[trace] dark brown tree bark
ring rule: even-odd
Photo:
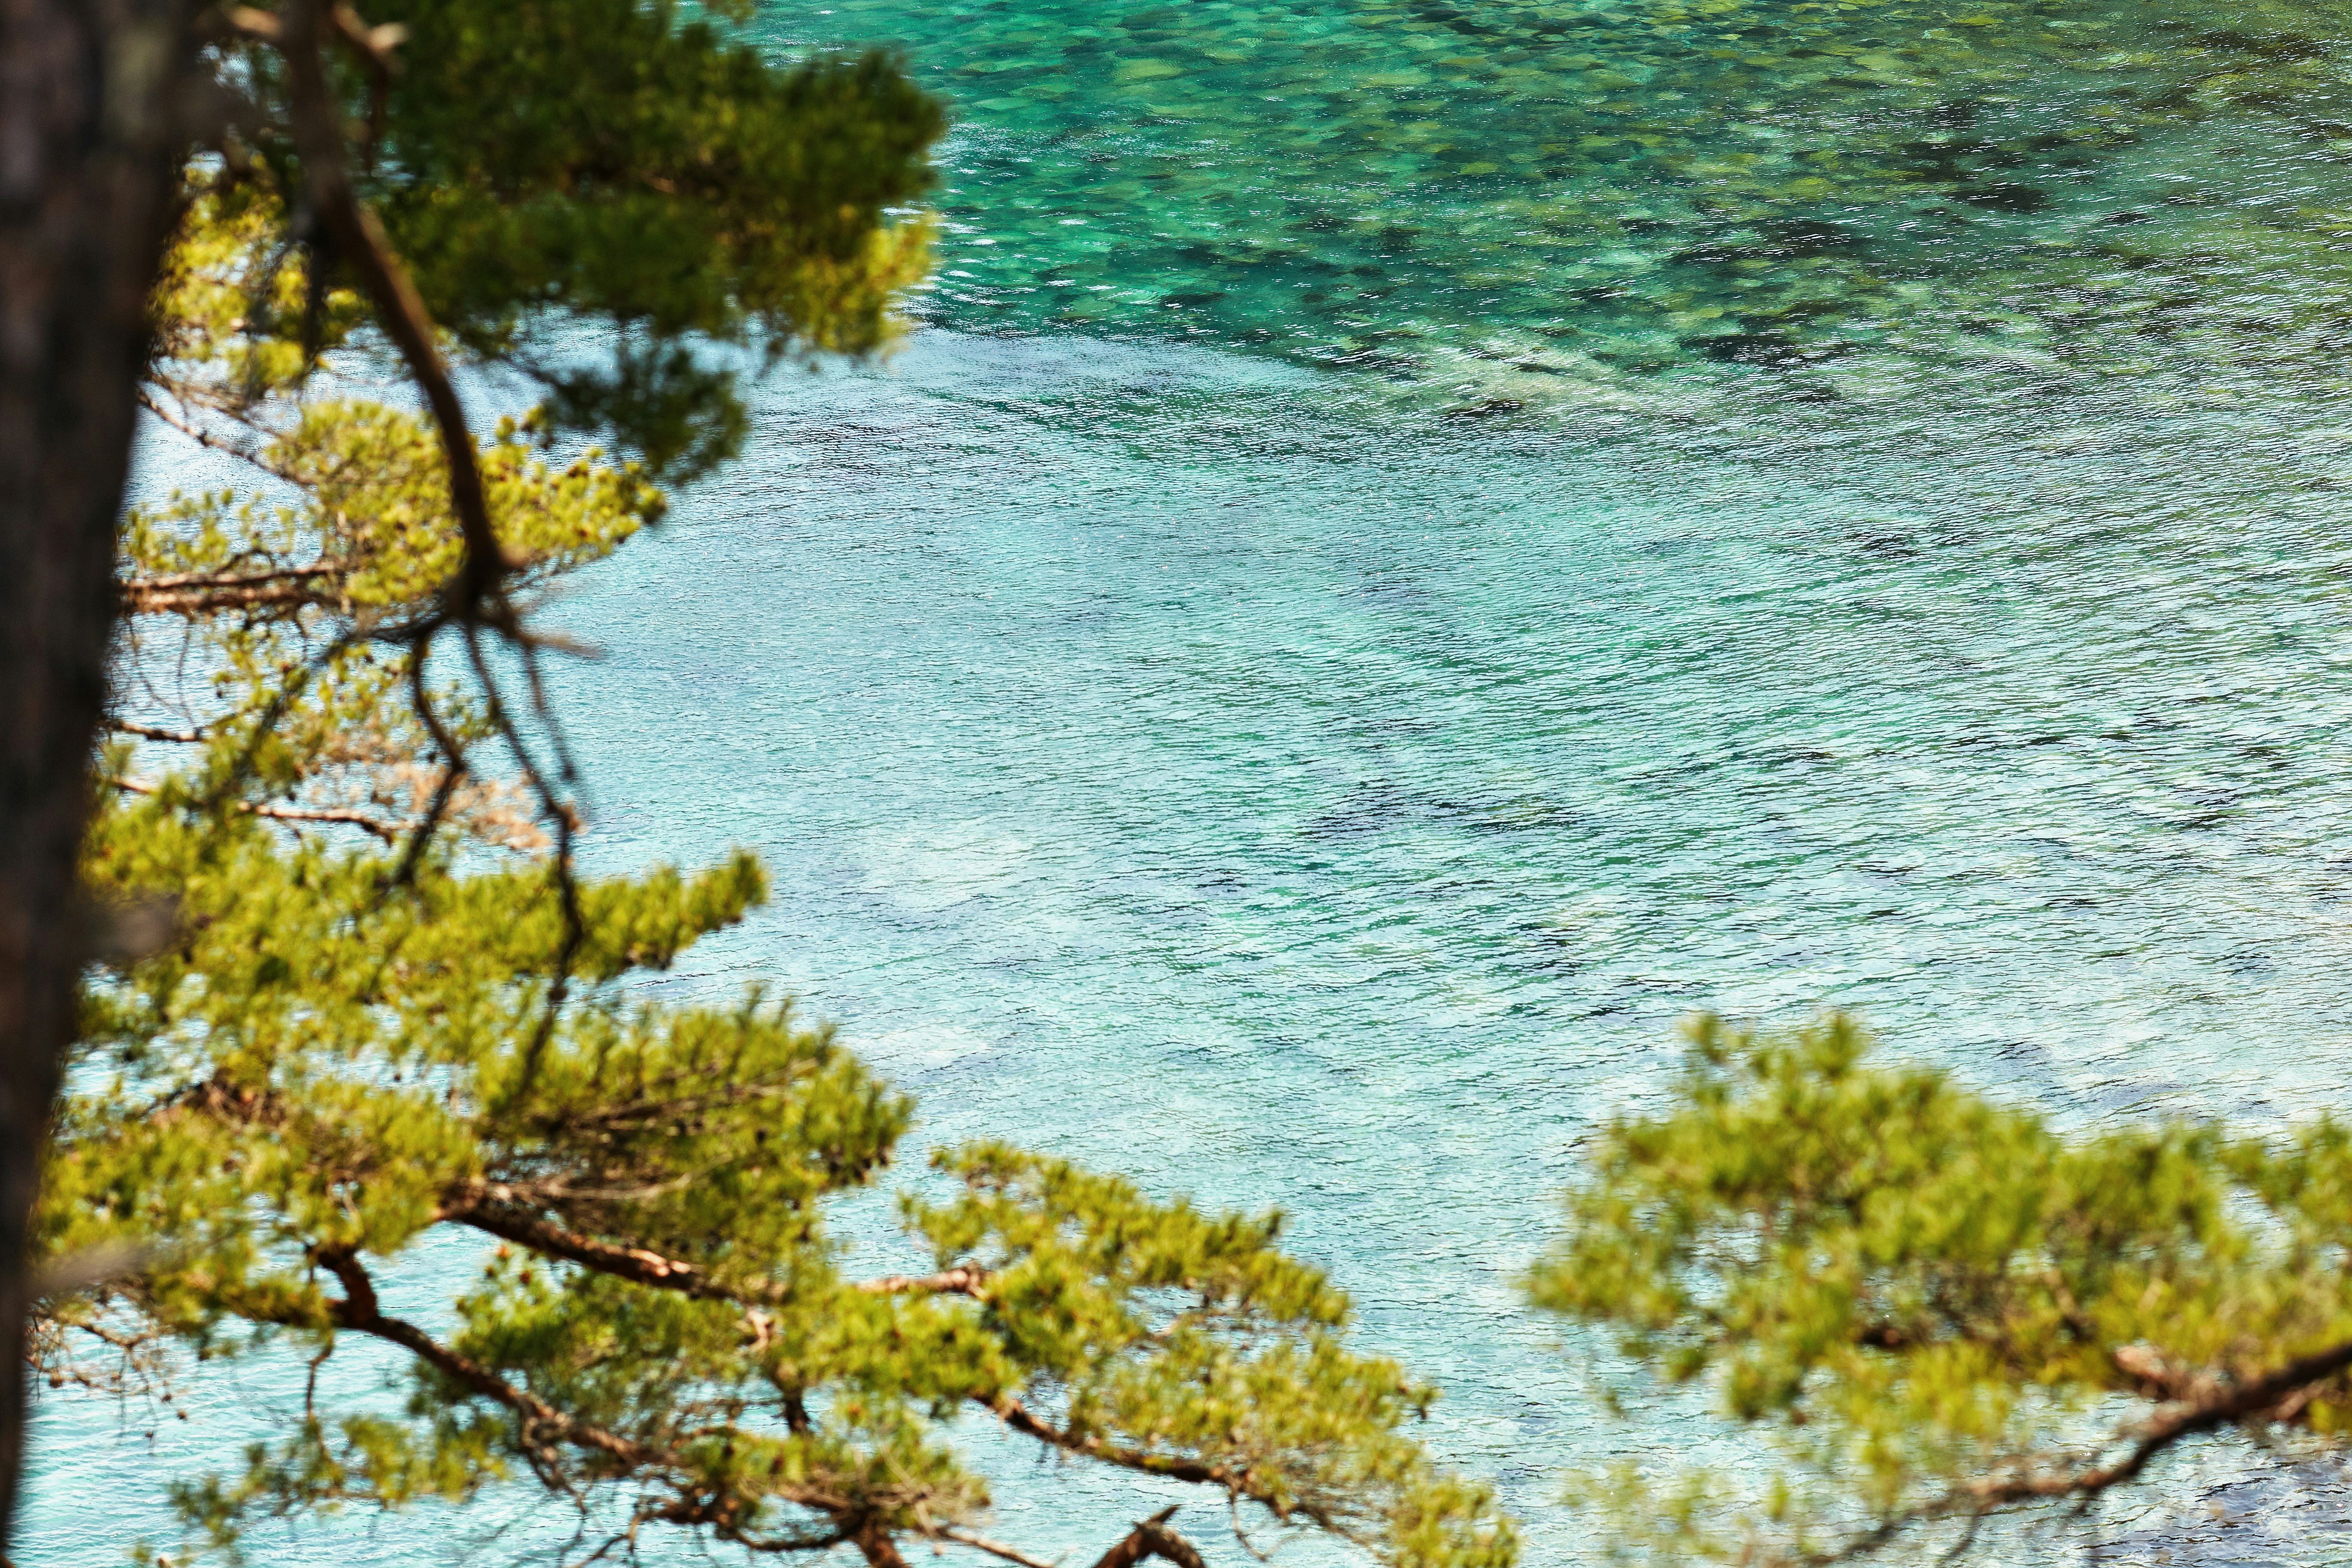
[[[869,1521],[859,1525],[850,1535],[850,1542],[865,1558],[870,1568],[908,1568],[908,1564],[897,1548],[890,1535],[878,1521]]]
[[[1167,1522],[1178,1510],[1172,1505],[1149,1519],[1137,1522],[1130,1532],[1100,1558],[1094,1568],[1132,1568],[1155,1556],[1174,1564],[1176,1568],[1207,1568],[1204,1560],[1192,1545],[1167,1527]]]
[[[89,775],[116,603],[111,565],[133,431],[137,382],[148,347],[146,300],[165,237],[187,130],[195,0],[0,0],[0,1555],[9,1537],[24,1449],[26,1317],[34,1291],[26,1247],[44,1135],[72,1021],[75,984],[89,934],[76,912],[75,863],[89,806]]]

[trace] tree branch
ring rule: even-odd
[[[249,6],[229,5],[220,7],[216,14],[220,22],[233,35],[276,46],[282,40],[280,19],[275,12]]]
[[[572,860],[580,814],[551,789],[500,700],[499,683],[480,650],[476,629],[488,624],[522,652],[528,669],[531,656],[504,584],[525,563],[500,544],[491,521],[477,452],[462,404],[438,351],[436,329],[415,285],[394,251],[376,216],[360,200],[350,178],[341,109],[328,80],[320,23],[331,11],[322,0],[289,0],[278,16],[278,47],[289,68],[289,108],[313,205],[328,227],[340,257],[358,271],[383,330],[399,349],[429,407],[445,452],[451,501],[464,544],[464,559],[445,590],[443,614],[462,634],[495,726],[506,741],[554,829],[553,880],[564,919],[564,933],[540,1023],[529,1043],[513,1093],[519,1099],[531,1091],[541,1056],[569,996],[572,965],[586,939]],[[379,28],[362,40],[370,50],[378,47]],[[365,33],[353,15],[351,28]],[[565,755],[558,731],[558,759]]]
[[[962,1265],[939,1273],[919,1277],[895,1275],[857,1282],[854,1288],[860,1292],[875,1295],[927,1294],[960,1294],[984,1300],[984,1291],[992,1276],[991,1271],[970,1265]]]
[[[345,1299],[327,1304],[332,1326],[396,1343],[474,1394],[506,1407],[522,1421],[525,1447],[540,1447],[539,1440],[551,1438],[604,1457],[629,1469],[666,1471],[692,1486],[697,1473],[680,1454],[634,1440],[571,1415],[466,1356],[448,1349],[412,1324],[383,1314],[371,1279],[352,1247],[318,1247],[311,1255],[342,1284]],[[779,1500],[841,1519],[861,1513],[858,1501],[818,1487],[771,1484],[764,1489]],[[723,1507],[715,1513],[706,1503],[698,1521],[727,1529],[730,1522]],[[739,1520],[730,1538],[742,1540]],[[680,1501],[688,1509],[696,1507],[690,1498]]]
[[[865,1557],[870,1568],[908,1568],[889,1533],[879,1520],[868,1517],[849,1533],[847,1539]]]
[[[2136,1479],[2152,1460],[2185,1437],[2244,1420],[2292,1420],[2306,1405],[2321,1382],[2352,1366],[2352,1340],[2292,1361],[2249,1383],[2233,1383],[2217,1373],[2185,1373],[2170,1367],[2159,1353],[2130,1346],[2115,1355],[2119,1368],[2142,1382],[2196,1391],[2193,1397],[2174,1399],[2126,1434],[2134,1438],[2128,1450],[2109,1463],[2057,1470],[2021,1471],[1967,1482],[1917,1508],[1899,1513],[1834,1551],[1804,1559],[1814,1563],[1840,1563],[1878,1549],[1916,1525],[1964,1516],[1973,1519],[2015,1504],[2070,1497],[2088,1499]]]
[[[329,807],[304,807],[270,803],[232,802],[234,809],[259,817],[292,823],[350,826],[362,829],[388,845],[398,842],[407,825],[388,822],[356,808]],[[162,787],[153,781],[134,777],[121,777],[110,781],[115,788],[132,794],[152,795]]]
[[[368,171],[373,173],[376,152],[382,142],[388,111],[392,79],[399,72],[399,63],[393,52],[408,36],[408,28],[398,22],[370,27],[349,3],[339,3],[332,6],[329,16],[340,35],[360,58],[371,79],[370,107],[365,157]]]
[[[1166,1522],[1178,1510],[1173,1504],[1150,1519],[1137,1522],[1130,1532],[1099,1559],[1094,1568],[1129,1568],[1151,1557],[1157,1556],[1183,1568],[1207,1568],[1200,1553],[1187,1542],[1166,1528]]]
[[[473,1181],[446,1195],[436,1214],[440,1219],[470,1226],[528,1248],[641,1285],[740,1305],[782,1306],[791,1300],[791,1289],[778,1282],[760,1280],[729,1283],[714,1280],[698,1265],[642,1248],[605,1241],[555,1223],[531,1211],[512,1187]],[[966,1264],[929,1277],[890,1276],[855,1283],[852,1289],[867,1295],[958,1294],[982,1299],[991,1273]]]
[[[2025,1498],[2095,1492],[2134,1479],[2156,1456],[2181,1438],[2247,1418],[2264,1418],[2289,1398],[2352,1365],[2352,1340],[2292,1361],[2249,1384],[2220,1385],[2201,1398],[2163,1405],[2139,1430],[2138,1441],[2126,1456],[2107,1466],[2042,1481],[1979,1485],[1970,1489],[1989,1504]]]
[[[336,567],[321,564],[256,572],[171,574],[122,580],[118,583],[118,595],[124,613],[197,616],[237,610],[334,605],[341,596],[319,586],[339,574]]]
[[[160,742],[184,744],[202,744],[207,737],[202,730],[184,731],[168,729],[110,717],[106,722],[112,731]]]
[[[328,82],[320,31],[320,0],[292,0],[278,16],[276,43],[288,64],[289,110],[313,205],[333,237],[339,256],[355,269],[377,307],[380,323],[404,358],[433,415],[446,458],[451,501],[466,548],[465,561],[450,584],[450,611],[462,621],[480,620],[486,608],[502,610],[500,586],[515,564],[496,538],[471,434],[460,399],[440,356],[435,325],[417,289],[394,254],[378,219],[357,197],[347,165],[340,107]]]
[[[382,1314],[371,1279],[351,1248],[320,1248],[313,1256],[342,1283],[346,1299],[330,1304],[331,1321],[337,1327],[396,1343],[473,1393],[505,1406],[523,1420],[526,1445],[540,1433],[605,1456],[632,1468],[659,1467],[665,1458],[659,1451],[572,1417],[474,1361],[443,1346],[412,1324]]]
[[[1089,1458],[1108,1464],[1168,1479],[1223,1487],[1231,1491],[1242,1490],[1241,1481],[1223,1468],[1196,1461],[1153,1454],[1145,1450],[1111,1444],[1097,1436],[1081,1436],[1061,1430],[1037,1417],[1008,1394],[997,1400],[991,1407],[1006,1426],[1055,1448]]]
[[[151,384],[142,384],[137,396],[142,406],[164,424],[208,449],[222,452],[277,479],[288,478],[281,468],[265,460],[257,452],[238,442],[226,440],[165,405]],[[184,384],[159,377],[176,399],[184,404],[196,400],[194,391]]]
[[[788,1300],[790,1292],[782,1286],[764,1281],[728,1286],[714,1281],[695,1264],[667,1258],[647,1249],[614,1245],[559,1226],[497,1195],[498,1189],[476,1184],[443,1200],[438,1217],[469,1226],[541,1253],[644,1286],[672,1290],[698,1298],[742,1304],[779,1305]]]

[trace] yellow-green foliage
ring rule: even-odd
[[[885,55],[774,65],[717,23],[669,0],[385,0],[366,9],[372,25],[405,31],[379,102],[370,73],[339,53],[332,63],[353,124],[366,129],[352,171],[437,322],[469,350],[537,380],[563,425],[612,433],[667,477],[691,477],[732,455],[745,429],[734,368],[702,350],[713,342],[746,345],[767,356],[803,350],[872,350],[893,333],[892,300],[926,270],[928,225],[900,216],[929,186],[929,150],[945,127],[942,110]],[[333,343],[351,322],[331,274],[312,300],[307,245],[278,247],[241,278],[240,331],[256,334],[236,363],[215,348],[215,367],[280,378],[297,368],[289,342]],[[302,178],[285,124],[286,68],[272,45],[250,40],[222,45],[223,69],[268,127],[231,147],[223,190],[292,207]],[[228,319],[202,308],[226,274],[199,254],[164,314],[194,323],[197,343]],[[590,339],[582,322],[615,329]]]
[[[310,284],[321,281],[306,252],[290,245],[283,203],[270,190],[247,181],[227,185],[192,180],[182,221],[163,260],[150,300],[158,358],[213,402],[244,405],[299,384],[310,368],[309,356],[345,342],[363,318],[358,295],[348,288],[323,289],[310,321]]]
[[[436,433],[419,416],[361,399],[305,402],[287,427],[258,446],[254,460],[301,493],[299,502],[276,504],[232,490],[175,496],[162,505],[131,509],[123,550],[140,574],[218,574],[314,563],[333,568],[336,597],[352,611],[383,611],[429,597],[458,566],[463,543],[446,511],[446,463]],[[502,418],[488,439],[477,442],[478,458],[499,542],[526,561],[525,575],[569,570],[607,553],[641,526],[659,521],[667,502],[635,463],[611,465],[595,447],[559,468],[537,456],[544,416]]]
[[[412,706],[394,700],[408,650],[396,642],[400,624],[429,609],[463,556],[438,434],[422,415],[360,396],[320,395],[301,335],[302,254],[287,249],[282,205],[249,184],[215,190],[194,187],[153,297],[159,346],[150,401],[233,450],[269,485],[178,492],[128,512],[120,546],[132,608],[167,612],[131,622],[131,660],[194,669],[211,689],[185,708],[206,718],[216,760],[308,807],[375,808],[395,821],[423,811],[438,774],[420,760],[432,744]],[[667,500],[637,461],[613,462],[594,447],[553,461],[550,416],[541,408],[500,420],[475,444],[493,526],[524,588],[598,559],[665,513]],[[530,847],[541,836],[509,790],[490,780],[468,780],[452,803],[455,817],[496,842]],[[487,732],[477,699],[436,681],[441,714],[459,742]],[[338,290],[323,308],[322,345],[344,343],[360,317],[356,297]]]
[[[2352,1289],[2343,1237],[2352,1215],[2352,1134],[2325,1120],[2278,1143],[2233,1138],[2209,1123],[2179,1122],[2064,1136],[2034,1114],[1991,1102],[1937,1071],[1868,1064],[1869,1039],[1850,1018],[1832,1016],[1783,1036],[1700,1021],[1671,1113],[1616,1121],[1597,1142],[1589,1180],[1570,1196],[1568,1229],[1529,1278],[1533,1300],[1551,1311],[1618,1329],[1623,1352],[1674,1381],[1709,1379],[1734,1419],[1766,1425],[1792,1467],[1769,1493],[1742,1500],[1714,1478],[1692,1477],[1661,1490],[1625,1472],[1587,1485],[1624,1529],[1628,1549],[1666,1560],[1794,1561],[1839,1542],[1889,1541],[1906,1527],[2036,1500],[2007,1494],[2011,1482],[2071,1478],[2094,1490],[2103,1465],[2146,1436],[2148,1402],[2190,1402],[2252,1384],[2297,1358],[2352,1341]],[[2352,1394],[2340,1373],[2247,1419],[2329,1434],[2343,1426]]]
[[[226,1546],[252,1514],[345,1502],[457,1499],[509,1472],[574,1489],[609,1485],[731,1540],[822,1542],[845,1517],[920,1536],[983,1510],[987,1491],[958,1458],[946,1423],[961,1407],[991,1412],[1060,1451],[1225,1490],[1282,1521],[1333,1530],[1395,1564],[1507,1564],[1513,1546],[1482,1491],[1437,1470],[1401,1429],[1433,1397],[1391,1363],[1346,1350],[1347,1299],[1276,1247],[1277,1223],[1147,1200],[1129,1184],[990,1144],[940,1157],[965,1195],[904,1205],[908,1224],[962,1280],[863,1289],[843,1279],[824,1204],[886,1166],[911,1109],[823,1029],[754,997],[730,1008],[646,1004],[618,984],[741,915],[764,891],[754,862],[589,885],[572,999],[536,1048],[563,927],[551,875],[534,863],[460,874],[440,855],[396,887],[393,858],[288,838],[253,816],[205,812],[176,785],[106,813],[89,843],[89,880],[111,900],[176,896],[179,938],[169,949],[90,986],[84,1040],[49,1167],[39,1245],[52,1258],[148,1248],[136,1281],[55,1308],[52,1371],[66,1376],[79,1328],[157,1331],[205,1352],[313,1356],[357,1331],[334,1260],[387,1268],[436,1226],[473,1226],[494,1251],[445,1349],[644,1457],[562,1443],[443,1366],[424,1363],[406,1416],[319,1415],[253,1457],[247,1472],[183,1489],[188,1517]],[[650,1258],[668,1280],[632,1277]]]
[[[125,519],[121,572],[129,627],[84,873],[120,928],[161,927],[91,975],[36,1224],[43,1263],[105,1279],[45,1303],[36,1358],[55,1386],[164,1389],[188,1355],[321,1359],[359,1335],[404,1351],[415,1371],[404,1407],[310,1405],[232,1469],[176,1486],[192,1547],[230,1552],[255,1519],[353,1505],[456,1504],[502,1479],[598,1506],[633,1532],[678,1529],[759,1551],[855,1550],[887,1568],[917,1542],[949,1544],[989,1503],[957,1444],[977,1417],[1066,1458],[1196,1484],[1257,1527],[1329,1531],[1398,1568],[1505,1568],[1516,1549],[1486,1491],[1439,1470],[1405,1433],[1433,1396],[1391,1363],[1349,1350],[1347,1299],[1278,1246],[1275,1219],[1213,1214],[993,1144],[940,1157],[963,1195],[905,1203],[903,1219],[939,1274],[853,1281],[826,1213],[888,1167],[912,1108],[834,1037],[756,992],[724,1005],[652,1000],[640,981],[765,897],[756,862],[580,881],[550,841],[572,828],[560,769],[499,762],[548,741],[560,715],[518,730],[484,644],[545,651],[510,620],[454,624],[446,587],[464,562],[439,431],[413,411],[357,395],[381,368],[364,305],[292,217],[302,184],[288,137],[268,131],[192,174],[180,232],[154,293],[153,409],[255,470],[251,484],[172,496]],[[462,364],[493,362],[545,385],[543,407],[472,434],[495,535],[516,564],[496,613],[625,543],[665,510],[655,479],[716,461],[740,431],[732,373],[692,341],[864,350],[887,336],[890,294],[920,269],[923,226],[884,211],[920,190],[940,113],[885,59],[774,67],[667,5],[636,0],[418,1],[368,10],[410,29],[362,184]],[[429,1332],[383,1306],[378,1279],[416,1287],[421,1243],[456,1232],[478,1245],[481,1265]],[[268,47],[235,45],[223,70],[270,118],[280,68]],[[604,427],[644,461],[557,450],[565,425]],[[364,123],[368,83],[354,72],[348,108]]]
[[[957,1202],[903,1205],[941,1267],[977,1258],[988,1271],[1006,1351],[1032,1379],[1049,1378],[1065,1392],[1065,1445],[1083,1453],[1109,1444],[1132,1447],[1140,1468],[1180,1476],[1207,1468],[1283,1520],[1303,1521],[1360,1542],[1398,1564],[1504,1564],[1515,1560],[1511,1534],[1486,1516],[1484,1490],[1434,1468],[1398,1427],[1425,1412],[1437,1395],[1391,1362],[1360,1357],[1343,1348],[1349,1303],[1319,1272],[1277,1251],[1279,1215],[1205,1215],[1184,1203],[1153,1204],[1127,1183],[990,1142],[940,1154],[933,1163],[965,1186]]]

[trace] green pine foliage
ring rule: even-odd
[[[89,847],[89,882],[116,902],[174,899],[177,933],[166,949],[95,982],[41,1214],[43,1250],[63,1259],[139,1249],[136,1276],[50,1305],[43,1371],[95,1387],[156,1366],[155,1351],[311,1359],[362,1333],[415,1354],[418,1373],[404,1413],[317,1410],[235,1472],[183,1487],[178,1500],[203,1539],[226,1549],[255,1518],[319,1508],[464,1500],[496,1479],[527,1476],[562,1495],[617,1494],[635,1525],[680,1524],[761,1551],[818,1549],[848,1537],[883,1562],[893,1536],[952,1542],[987,1509],[987,1489],[959,1456],[951,1418],[972,1409],[1065,1455],[1204,1486],[1255,1506],[1267,1525],[1320,1527],[1397,1564],[1507,1564],[1512,1542],[1482,1492],[1435,1468],[1404,1430],[1433,1396],[1392,1364],[1347,1349],[1348,1301],[1315,1269],[1279,1252],[1275,1217],[1215,1215],[996,1144],[940,1154],[961,1198],[904,1203],[905,1220],[940,1265],[930,1277],[852,1280],[825,1224],[826,1205],[886,1171],[913,1110],[824,1029],[754,994],[727,1007],[653,1005],[625,984],[754,906],[765,883],[748,857],[690,878],[667,869],[583,888],[586,941],[571,962],[572,999],[550,1004],[565,924],[541,864],[466,870],[439,850],[401,882],[396,852],[341,847],[204,798],[201,778],[176,776],[106,811]],[[438,1228],[478,1232],[487,1264],[437,1339],[377,1306],[376,1281]]]
[[[660,475],[691,479],[733,454],[746,427],[734,367],[712,347],[737,344],[765,357],[813,349],[869,351],[891,337],[893,294],[922,277],[929,226],[908,213],[930,184],[928,152],[945,126],[942,110],[883,55],[772,64],[709,18],[667,0],[391,0],[370,9],[366,21],[401,39],[378,79],[350,52],[336,57],[360,132],[355,184],[381,219],[436,321],[469,350],[531,376],[548,389],[550,412],[574,428],[616,431]],[[284,120],[285,68],[270,47],[244,41],[229,51],[269,125]],[[300,184],[291,137],[264,133],[233,148],[289,192]]]
[[[1670,1111],[1616,1121],[1596,1141],[1587,1182],[1569,1196],[1567,1229],[1528,1279],[1537,1305],[1616,1331],[1622,1352],[1670,1382],[1711,1384],[1727,1416],[1768,1436],[1786,1463],[1770,1486],[1751,1493],[1706,1473],[1656,1483],[1630,1469],[1586,1479],[1579,1491],[1609,1517],[1631,1561],[1810,1563],[1888,1547],[1959,1550],[1995,1514],[2050,1517],[2154,1473],[2167,1457],[2209,1433],[2330,1448],[2352,1418],[2352,1280],[2345,1240],[2352,1212],[2352,1130],[2326,1118],[2275,1141],[2234,1137],[2212,1123],[2180,1121],[2074,1134],[1968,1089],[1939,1071],[1870,1063],[1870,1039],[1852,1019],[1835,1015],[1788,1034],[1755,1033],[1701,1019]]]
[[[986,1426],[1067,1462],[1194,1486],[1254,1533],[1327,1532],[1397,1568],[1507,1568],[1517,1547],[1487,1492],[1437,1466],[1410,1435],[1433,1392],[1349,1344],[1349,1303],[1317,1268],[1281,1251],[1278,1216],[1215,1214],[996,1143],[948,1152],[900,1217],[932,1273],[857,1278],[828,1216],[893,1168],[914,1108],[825,1027],[761,991],[715,1002],[657,1001],[642,983],[767,896],[754,860],[593,881],[574,873],[560,718],[539,701],[536,662],[565,649],[523,618],[532,596],[662,520],[667,480],[707,469],[740,435],[740,353],[873,349],[890,336],[889,301],[922,268],[921,194],[940,116],[887,58],[769,63],[709,20],[651,0],[531,0],[494,7],[419,1],[347,23],[336,59],[360,190],[460,364],[522,371],[546,391],[540,407],[469,433],[504,574],[486,600],[455,595],[468,552],[439,428],[392,395],[372,297],[313,223],[280,89],[278,11],[226,11],[215,58],[254,112],[190,172],[179,234],[156,288],[149,406],[248,476],[132,510],[121,538],[126,631],[84,875],[116,941],[89,983],[36,1221],[51,1288],[37,1326],[36,1369],[52,1388],[172,1400],[192,1359],[320,1363],[358,1339],[394,1348],[414,1371],[401,1403],[312,1401],[270,1441],[174,1490],[191,1552],[233,1556],[256,1521],[334,1510],[460,1505],[491,1485],[533,1485],[583,1521],[583,1554],[678,1532],[764,1554],[847,1550],[887,1566],[914,1546],[1031,1562],[982,1533],[991,1498],[964,1445]],[[478,1244],[479,1269],[427,1324],[384,1305],[455,1233]],[[1106,1559],[1200,1561],[1160,1513]],[[635,456],[580,444],[584,425]]]
[[[1517,1544],[1486,1489],[1438,1466],[1412,1436],[1434,1391],[1350,1344],[1348,1299],[1281,1244],[1278,1215],[1215,1214],[997,1142],[940,1152],[898,1215],[929,1273],[861,1277],[829,1221],[892,1171],[914,1108],[833,1034],[772,997],[660,1001],[644,982],[767,896],[754,860],[593,881],[574,872],[569,767],[538,667],[567,647],[529,623],[534,596],[662,522],[668,484],[706,474],[743,439],[742,374],[788,356],[886,346],[893,300],[924,273],[928,155],[943,119],[887,57],[771,61],[727,30],[732,10],[646,0],[391,0],[381,13],[285,0],[209,13],[216,86],[240,107],[189,170],[176,237],[155,285],[148,407],[246,475],[131,511],[121,536],[125,634],[84,870],[110,951],[91,974],[37,1223],[47,1285],[33,1350],[51,1388],[171,1401],[192,1359],[321,1363],[358,1338],[406,1357],[404,1401],[311,1399],[282,1432],[173,1491],[192,1552],[231,1558],[257,1521],[337,1510],[460,1506],[489,1486],[535,1486],[583,1521],[582,1555],[687,1535],[758,1554],[847,1552],[891,1568],[913,1547],[1035,1563],[984,1532],[990,1491],[965,1444],[983,1426],[1062,1461],[1202,1489],[1256,1541],[1317,1531],[1393,1568],[1508,1568]],[[2325,1120],[2273,1141],[2193,1122],[2071,1133],[1929,1071],[1874,1064],[1859,1026],[1835,1016],[1786,1035],[1701,1023],[1669,1107],[1606,1128],[1529,1293],[1671,1383],[1704,1385],[1780,1458],[1768,1484],[1621,1469],[1578,1483],[1628,1560],[1783,1564],[1969,1544],[1988,1518],[2049,1515],[2139,1482],[2198,1441],[2335,1446],[2352,1414],[2352,1131]],[[541,401],[464,434],[499,559],[488,572],[446,429],[383,382],[435,374],[412,340],[396,360],[384,266],[337,250],[334,233],[377,236],[450,361]],[[478,1247],[479,1270],[425,1323],[384,1306],[457,1237]],[[1102,1568],[1203,1561],[1161,1511],[1108,1547]],[[357,224],[322,225],[300,149],[341,144]],[[343,125],[295,121],[323,73]]]

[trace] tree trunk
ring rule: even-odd
[[[135,419],[137,382],[148,347],[146,300],[164,241],[187,128],[194,0],[0,0],[0,1557],[9,1538],[25,1447],[25,1321],[34,1295],[26,1245],[45,1132],[69,1033],[86,923],[75,915],[75,864],[88,810],[88,778],[113,619],[112,558]]]

